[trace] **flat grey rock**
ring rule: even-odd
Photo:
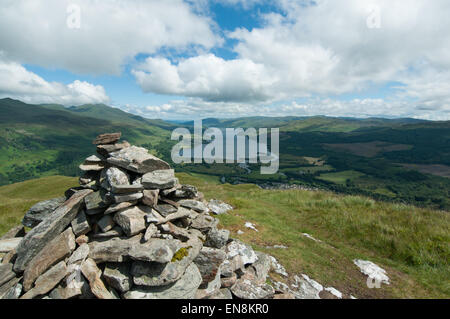
[[[64,196],[40,202],[31,207],[25,214],[23,219],[22,224],[27,227],[32,228],[36,226],[46,218],[46,217],[54,212],[54,210],[64,203],[66,199]]]
[[[111,187],[115,186],[126,185],[130,185],[130,178],[127,172],[126,171],[116,167],[111,167],[107,169],[106,168],[105,176],[108,183]]]
[[[23,282],[24,290],[27,291],[31,288],[34,281],[52,266],[71,255],[76,246],[75,237],[71,228],[70,227],[57,236],[44,246],[44,247],[28,264],[25,269],[23,278],[24,278]]]
[[[35,283],[35,286],[21,297],[21,299],[32,299],[38,296],[43,295],[49,292],[66,276],[67,272],[67,267],[64,261],[63,261],[54,266],[38,278]]]
[[[129,202],[136,201],[142,198],[143,197],[143,193],[141,192],[137,192],[139,193],[124,194],[118,195],[114,195],[114,202],[116,203]]]
[[[205,246],[219,249],[224,247],[227,243],[229,239],[230,231],[225,229],[220,229],[220,230],[215,227],[213,227],[207,234],[206,238],[206,242],[204,244]]]
[[[88,243],[89,247],[89,257],[97,263],[110,262],[124,262],[128,257],[130,249],[135,245],[139,244],[142,236],[136,236],[131,238],[126,239],[120,238],[115,237],[107,240],[96,240]]]
[[[104,215],[97,223],[97,225],[100,227],[101,231],[105,233],[111,230],[112,230],[116,223],[114,221],[112,216],[110,215]]]
[[[119,133],[107,133],[97,136],[93,142],[93,144],[97,145],[102,144],[112,144],[118,142],[121,137],[121,132],[117,132]]]
[[[95,191],[97,192],[93,192],[85,197],[86,213],[86,214],[90,215],[94,215],[99,213],[103,213],[106,210],[107,204],[104,199],[104,195],[102,191]]]
[[[192,199],[198,197],[198,191],[196,187],[191,185],[183,184],[185,185],[182,185],[174,191],[173,195],[175,198]]]
[[[192,209],[197,212],[202,213],[208,213],[209,211],[208,207],[202,202],[200,201],[189,199],[182,199],[184,200],[179,200],[178,203],[182,206],[186,208]]]
[[[12,279],[16,277],[16,275],[13,271],[13,265],[9,263],[7,264],[0,264],[0,287]]]
[[[142,184],[145,189],[169,189],[173,187],[178,184],[178,180],[175,176],[173,169],[166,169],[162,170],[156,170],[143,175],[142,180]]]
[[[216,215],[226,214],[229,211],[233,209],[234,208],[230,205],[224,202],[219,200],[211,199],[208,203],[208,207],[211,212]]]
[[[175,207],[171,205],[167,204],[159,204],[152,207],[154,207],[154,208],[161,216],[166,217],[171,214],[177,212],[178,209]]]
[[[107,160],[110,164],[119,166],[133,172],[143,174],[157,170],[166,169],[170,169],[169,164],[162,160],[148,153],[148,150],[142,147],[130,146],[130,147],[122,149],[116,152],[110,153],[110,156]]]
[[[68,226],[78,213],[85,197],[92,193],[92,190],[84,190],[77,192],[68,200],[64,204],[57,208],[50,218],[47,218],[29,232],[26,235],[16,249],[17,257],[14,266],[14,270],[17,272],[23,272],[27,264],[43,249],[46,244],[56,237]]]
[[[128,254],[132,259],[141,261],[163,263],[167,263],[171,261],[175,253],[178,249],[179,245],[175,241],[171,240],[164,240],[156,238],[151,238],[148,242],[135,245],[130,249]]]
[[[133,276],[134,284],[141,286],[161,286],[170,284],[180,279],[186,269],[198,255],[202,247],[202,242],[197,238],[188,242],[187,247],[183,248],[175,253],[175,258],[183,249],[187,256],[183,254],[175,260],[164,264],[155,262],[143,262],[137,261],[133,263],[131,272]]]
[[[80,210],[76,217],[71,223],[72,228],[74,233],[76,237],[87,234],[91,229],[84,210]]]
[[[179,280],[171,284],[163,286],[153,287],[135,287],[124,295],[124,299],[193,299],[202,280],[201,275],[196,265],[191,263]]]
[[[123,293],[129,291],[132,285],[132,279],[130,275],[130,268],[129,264],[125,263],[108,263],[105,267],[103,274],[106,282],[112,287]]]
[[[22,239],[23,238],[12,238],[8,239],[4,239],[0,240],[0,253],[7,253],[17,248],[17,247],[20,243]]]
[[[203,247],[198,255],[193,262],[197,265],[202,276],[202,283],[201,288],[204,288],[217,277],[220,283],[220,268],[221,265],[226,258],[226,254],[223,250],[212,248],[207,247]],[[219,283],[219,289],[220,285]]]
[[[145,219],[146,213],[139,206],[135,206],[130,208],[126,209],[115,214],[114,220],[123,230],[127,236],[132,236],[144,231],[146,228],[146,224]]]
[[[257,284],[247,279],[238,279],[236,283],[230,289],[233,294],[237,297],[241,299],[268,299],[272,298],[275,293],[274,288],[267,284]]]

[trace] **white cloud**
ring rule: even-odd
[[[267,100],[270,96],[264,90],[274,84],[274,80],[270,78],[262,64],[257,64],[250,60],[243,59],[227,61],[212,54],[208,54],[182,60],[178,65],[171,64],[170,61],[164,58],[149,58],[132,72],[135,76],[139,85],[142,87],[145,92],[153,92],[161,94],[182,95],[196,97],[200,97],[208,101],[260,101]]]
[[[29,103],[51,103],[62,104],[67,106],[94,103],[108,103],[109,99],[103,87],[99,85],[94,85],[87,82],[77,80],[70,84],[66,85],[56,82],[48,82],[34,73],[27,70],[21,65],[17,63],[0,59],[0,98],[8,97],[20,100]]]
[[[234,49],[238,56],[235,60],[225,60],[210,54],[204,54],[173,63],[163,58],[152,58],[134,69],[134,73],[140,86],[144,91],[198,98],[206,102],[216,101],[225,102],[261,102],[268,103],[317,96],[324,100],[331,95],[360,92],[375,85],[382,86],[392,82],[400,82],[403,86],[399,94],[392,96],[398,99],[398,105],[409,101],[409,112],[401,112],[414,115],[422,109],[435,110],[444,114],[448,110],[450,74],[450,21],[447,16],[450,11],[450,3],[446,0],[374,0],[369,3],[358,0],[342,0],[292,1],[278,0],[278,5],[285,14],[271,13],[263,16],[265,20],[263,27],[251,29],[238,29],[228,34],[230,38],[238,41]],[[368,28],[367,21],[372,5],[380,7],[380,28]],[[427,80],[440,79],[431,86]],[[419,64],[427,65],[418,70],[414,67]],[[397,113],[393,108],[387,115]],[[344,102],[349,108],[354,106]],[[392,106],[391,101],[384,102]]]
[[[0,11],[0,51],[4,51],[9,58],[21,63],[28,63],[53,68],[63,68],[76,73],[95,73],[120,74],[122,65],[128,62],[138,54],[152,54],[163,48],[170,48],[176,50],[191,50],[196,47],[210,48],[219,43],[220,39],[215,36],[211,29],[213,22],[207,17],[194,14],[190,6],[181,0],[134,0],[130,1],[116,0],[101,1],[91,0],[2,0]],[[67,26],[67,19],[71,16],[66,12],[70,3],[80,5],[81,12],[80,29],[72,29]]]

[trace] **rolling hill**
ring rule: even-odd
[[[167,139],[170,135],[171,124],[158,120],[148,120],[105,105],[86,105],[68,108],[58,105],[32,105],[10,99],[1,99],[0,104],[0,184],[6,184],[37,177],[59,174],[73,176],[78,173],[77,166],[83,158],[91,153],[93,138],[101,133],[120,131],[131,142],[138,145],[143,145],[162,157],[167,156],[169,148],[166,144]]]
[[[342,193],[370,196],[379,200],[400,202],[446,210],[450,210],[450,122],[437,122],[412,119],[384,119],[376,118],[362,119],[317,116],[313,117],[252,117],[232,119],[217,119],[211,118],[203,120],[203,127],[235,128],[262,127],[280,127],[280,171],[274,175],[259,175],[259,165],[250,165],[245,168],[235,164],[186,164],[174,165],[178,171],[214,176],[233,184],[244,183],[253,183],[261,185],[297,185],[330,190]],[[171,129],[181,126],[192,128],[193,122],[177,123],[146,119],[102,104],[67,107],[59,105],[31,105],[10,99],[2,99],[0,105],[0,185],[16,182],[38,177],[56,175],[76,176],[78,172],[78,163],[91,153],[91,140],[97,135],[104,132],[121,131],[124,138],[136,145],[144,146],[157,155],[170,162],[170,151],[175,142],[170,140]]]

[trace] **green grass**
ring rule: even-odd
[[[333,173],[328,173],[322,174],[317,178],[319,179],[331,182],[338,184],[345,184],[348,178],[349,179],[351,180],[364,176],[364,174],[356,171],[350,170],[348,171],[344,171]]]
[[[180,182],[197,186],[207,199],[215,198],[223,200],[236,207],[231,213],[219,216],[222,226],[230,230],[233,237],[249,243],[255,248],[273,255],[293,274],[306,274],[326,286],[332,286],[343,292],[359,298],[450,298],[449,274],[450,238],[450,220],[448,212],[438,211],[400,204],[389,204],[358,196],[342,196],[327,192],[314,192],[294,190],[284,191],[273,191],[263,190],[254,185],[240,185],[220,184],[217,178],[196,174],[179,173]],[[21,222],[24,213],[37,202],[63,195],[65,190],[77,184],[77,178],[53,176],[0,187],[0,235]],[[386,269],[391,280],[391,286],[383,285],[381,289],[367,289],[365,278],[351,261],[356,258],[368,259]],[[290,248],[285,250],[269,250],[264,247],[282,243]],[[244,227],[246,220],[254,223],[260,232],[255,232]],[[307,233],[323,242],[319,243],[304,237],[301,233]],[[244,235],[237,235],[237,230],[244,230]]]
[[[232,236],[250,243],[256,248],[274,255],[287,267],[288,271],[298,274],[305,273],[324,285],[331,286],[360,298],[450,298],[449,274],[450,236],[450,221],[448,212],[429,210],[406,205],[384,203],[357,196],[342,196],[327,192],[312,192],[295,190],[285,191],[272,191],[262,190],[253,185],[218,185],[187,174],[179,174],[181,182],[197,185],[207,198],[217,198],[227,201],[236,208],[231,214],[219,216],[221,224],[232,231]],[[365,278],[352,263],[353,258],[361,258],[371,260],[386,269],[391,279],[391,285],[376,289],[367,288]],[[265,245],[285,244],[290,248],[286,250],[266,250]],[[243,226],[247,220],[255,224],[259,232],[248,230]],[[305,232],[324,242],[318,243],[304,237]],[[244,235],[237,235],[238,229],[246,231]]]
[[[64,195],[64,191],[74,186],[78,186],[77,179],[78,178],[58,176],[52,176],[9,185],[0,187],[0,236],[16,225],[20,224],[24,214],[29,208],[38,202]]]

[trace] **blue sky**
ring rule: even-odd
[[[76,0],[7,0],[0,5],[0,97],[12,97],[31,103],[56,103],[68,106],[89,103],[104,103],[150,118],[177,119],[212,117],[315,115],[367,117],[373,116],[402,117],[448,120],[450,112],[450,24],[445,14],[450,8],[448,1],[402,0],[374,0],[370,4],[355,0],[273,0],[150,0],[110,1]]]

